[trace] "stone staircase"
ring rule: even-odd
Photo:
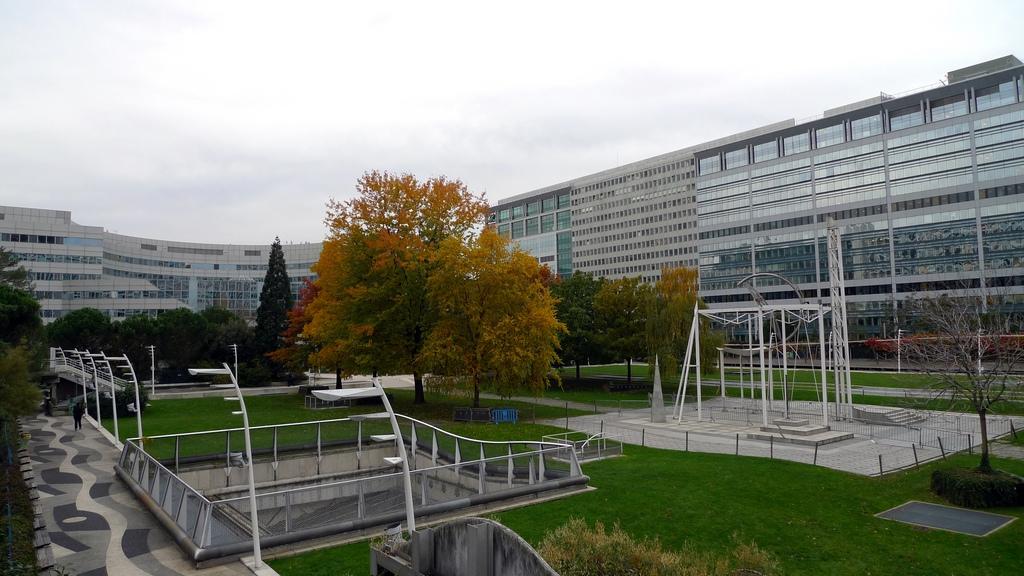
[[[747,438],[751,439],[811,446],[818,446],[841,441],[853,438],[853,433],[833,431],[827,426],[810,424],[808,420],[790,419],[783,418],[774,420],[771,426],[761,427],[760,431],[747,433]]]
[[[861,407],[859,406],[854,408],[854,418],[870,424],[907,426],[926,421],[925,417],[914,411],[900,408],[870,407]]]

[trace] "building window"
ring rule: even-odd
[[[919,104],[897,110],[890,111],[889,116],[890,126],[890,130],[893,131],[920,125],[923,124],[923,115]]]
[[[554,197],[544,198],[542,207],[544,213],[555,211],[555,203],[556,199]]]
[[[511,216],[510,210],[508,209],[504,209],[499,212],[499,222],[505,222],[509,220]]]
[[[1015,102],[1017,98],[1014,83],[1012,80],[998,85],[980,89],[975,92],[977,112],[1008,104]]]
[[[557,230],[564,230],[570,228],[571,224],[571,218],[570,211],[565,211],[557,212]]]
[[[498,224],[498,234],[503,237],[508,238],[510,237],[510,224]]]
[[[261,250],[245,250],[244,253],[245,256],[261,256]]]
[[[515,239],[522,238],[524,235],[524,222],[520,220],[512,223],[512,238]]]
[[[542,233],[554,231],[555,225],[555,214],[545,214],[540,217],[540,227]]]
[[[557,206],[559,209],[568,207],[570,204],[570,194],[564,194],[557,197]]]
[[[717,172],[721,170],[720,161],[720,157],[716,155],[711,157],[701,158],[699,162],[700,175],[705,175]]]
[[[533,216],[539,214],[540,212],[541,205],[539,201],[531,202],[531,203],[527,204],[526,209],[526,216]]]
[[[810,141],[809,134],[805,132],[806,133],[797,134],[783,138],[783,142],[784,154],[787,156],[804,152],[810,150]]]
[[[155,251],[157,250],[157,246],[152,244],[149,244],[143,243],[139,246],[144,250]]]
[[[538,218],[529,218],[525,220],[525,235],[528,236],[536,235],[539,231],[538,222]]]
[[[754,158],[754,162],[760,162],[778,158],[778,142],[775,140],[772,141],[754,145],[753,150]]]
[[[931,111],[932,121],[938,121],[967,114],[967,103],[963,94],[959,94],[932,101],[931,104]]]
[[[816,129],[815,132],[816,148],[822,148],[845,142],[845,132],[843,124],[837,124],[832,126]]]
[[[513,207],[513,219],[519,219],[524,217],[524,207],[521,205]]]
[[[729,169],[745,166],[748,164],[748,155],[746,147],[745,148],[726,152],[725,156],[726,162],[726,168]]]
[[[864,118],[853,120],[851,124],[852,137],[854,140],[869,137],[882,133],[882,125],[880,115],[875,115]]]

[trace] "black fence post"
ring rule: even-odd
[[[941,438],[941,436],[936,436],[940,449],[940,451],[943,459],[944,461],[946,457],[944,447]]]
[[[646,428],[642,428],[642,446],[645,447],[646,443],[645,445]]]
[[[738,457],[739,443],[739,433],[736,433],[735,448],[735,455],[737,455]]]
[[[774,451],[773,446],[774,448],[774,436],[769,436],[770,440],[770,459],[773,459],[773,455]]]
[[[814,454],[813,465],[816,465],[818,453],[818,446],[816,443],[814,449]]]
[[[565,426],[566,430],[569,430],[569,421],[568,406],[568,402],[565,402],[565,422],[566,420]]]
[[[973,454],[973,436],[970,434],[967,435],[968,439],[968,450],[969,454]]]
[[[883,469],[882,458],[882,454],[878,454],[879,470],[879,475],[880,477],[884,474]]]
[[[912,444],[912,448],[915,462],[915,468],[919,468],[919,464],[918,457],[916,449],[916,444]]]
[[[1011,434],[1015,440],[1017,436],[1014,425],[1012,420],[1009,421]]]

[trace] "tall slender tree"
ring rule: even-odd
[[[282,334],[288,325],[288,313],[294,304],[283,252],[279,238],[275,238],[270,251],[267,271],[261,292],[257,314],[254,341],[257,352],[262,356],[280,348],[282,344]]]
[[[594,306],[596,323],[602,344],[609,354],[625,361],[627,366],[627,383],[632,383],[632,359],[644,356],[647,351],[646,334],[646,324],[652,290],[651,286],[643,283],[639,277],[628,277],[610,281],[603,285],[594,298]]]
[[[552,295],[558,299],[556,309],[559,320],[566,325],[567,331],[561,334],[561,356],[564,361],[572,362],[575,366],[576,380],[580,380],[580,364],[601,355],[598,336],[595,330],[594,299],[604,283],[603,279],[595,278],[577,271],[567,279],[554,283],[551,287]]]
[[[15,254],[1,247],[0,248],[0,285],[5,285],[26,292],[31,292],[32,288],[32,283],[29,275],[29,271],[19,264],[19,259]]]

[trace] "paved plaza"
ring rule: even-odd
[[[124,576],[138,574],[169,576],[199,574],[209,576],[234,576],[252,573],[238,562],[201,570],[195,569],[170,536],[115,475],[113,468],[119,453],[89,422],[83,421],[83,430],[75,431],[71,417],[39,417],[23,420],[23,429],[31,435],[29,447],[42,509],[56,564],[79,576]]]
[[[959,451],[976,451],[980,444],[977,416],[930,411],[916,411],[924,420],[912,426],[890,426],[870,424],[846,419],[835,421],[830,414],[829,424],[833,430],[855,434],[853,438],[814,447],[789,443],[777,435],[773,441],[747,438],[748,434],[760,432],[762,420],[759,404],[717,397],[704,401],[702,418],[698,420],[696,406],[686,405],[681,423],[671,417],[672,406],[666,408],[666,423],[652,424],[650,409],[616,411],[568,418],[568,427],[590,433],[602,433],[630,444],[669,449],[775,458],[822,466],[863,475],[874,476],[912,467]],[[822,422],[819,404],[810,402],[791,402],[791,415],[817,423]],[[1009,431],[1010,418],[989,416],[989,433],[993,438]],[[769,422],[782,416],[779,402],[769,417]],[[1019,430],[1024,424],[1024,418],[1013,417],[1014,427]],[[550,424],[564,426],[567,420],[561,419]]]

